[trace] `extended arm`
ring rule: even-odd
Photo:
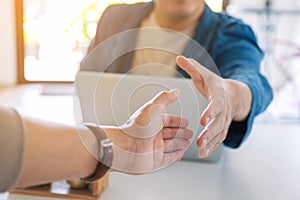
[[[95,169],[98,161],[95,157],[98,151],[98,143],[94,134],[87,128],[83,126],[69,126],[65,125],[22,116],[12,109],[2,109],[2,111],[0,106],[0,115],[1,119],[10,117],[10,120],[6,120],[6,129],[0,131],[0,143],[14,142],[16,148],[15,152],[11,146],[0,146],[3,148],[0,157],[1,163],[9,163],[17,169],[10,169],[5,165],[1,164],[0,171],[0,176],[6,178],[0,180],[0,192],[10,189],[12,187],[25,187],[60,180],[70,179],[89,176]],[[167,92],[162,92],[151,100],[137,111],[124,126],[118,127],[102,127],[103,131],[114,144],[114,160],[112,170],[127,173],[135,174],[146,173],[169,165],[182,158],[184,152],[190,144],[189,140],[193,136],[192,131],[187,129],[188,123],[184,118],[163,113],[164,108],[176,100],[179,94],[177,90]],[[7,137],[14,132],[12,137]],[[15,131],[12,127],[18,127]],[[89,143],[83,143],[83,141],[89,141]]]

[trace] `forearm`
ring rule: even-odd
[[[24,142],[23,124],[21,119],[18,113],[13,109],[0,106],[0,145],[1,149],[0,154],[0,193],[8,190],[15,185],[18,177],[20,173],[21,165],[23,160]]]
[[[70,126],[28,118],[24,118],[24,127],[26,135],[24,161],[22,169],[17,187],[25,187],[31,185],[46,183],[54,181],[75,178],[84,177],[92,173],[96,166],[97,161],[86,149],[80,139],[76,127]],[[78,127],[79,132],[85,134],[83,135],[96,143],[96,139],[93,134],[85,127]],[[93,151],[98,151],[95,149],[90,149]]]

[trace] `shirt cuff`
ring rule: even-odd
[[[15,109],[0,107],[0,128],[1,126],[0,135],[0,147],[1,145],[0,158],[1,162],[0,167],[0,175],[1,179],[0,184],[0,193],[10,190],[16,183],[18,179],[21,169],[23,161],[25,135],[23,127],[23,123],[21,118]]]

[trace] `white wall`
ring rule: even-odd
[[[252,26],[258,37],[260,43],[263,48],[268,50],[265,55],[265,61],[262,66],[263,71],[268,79],[274,91],[274,98],[272,103],[268,109],[270,119],[278,119],[282,118],[287,119],[293,119],[300,120],[300,56],[295,54],[300,52],[300,25],[300,0],[273,0],[273,8],[278,11],[287,11],[296,10],[298,14],[285,13],[275,16],[274,14],[269,20],[269,31],[266,32],[267,19],[265,15],[258,15],[253,12],[241,12],[241,7],[254,8],[263,8],[266,0],[254,0],[250,1],[240,0],[231,0],[232,4],[229,10],[230,14],[236,15]],[[266,48],[270,41],[272,45],[271,48]],[[291,55],[295,55],[290,57],[287,55]]]
[[[14,1],[12,0],[0,0],[0,25],[1,29],[0,34],[0,84],[11,85],[9,84],[14,84],[16,81],[16,51],[15,28],[15,22],[14,5]]]
[[[255,0],[251,1],[237,0],[231,0],[232,5],[229,9],[229,13],[236,16],[241,18],[247,23],[251,25],[258,37],[260,43],[263,48],[266,49],[266,45],[271,41],[277,41],[277,45],[270,50],[273,61],[274,56],[277,58],[296,51],[292,45],[281,44],[285,42],[290,42],[295,44],[293,45],[300,49],[300,28],[298,25],[300,22],[300,0],[273,0],[273,8],[278,11],[284,11],[297,10],[299,14],[293,14],[283,13],[279,15],[273,15],[269,20],[271,28],[267,33],[266,31],[267,19],[265,15],[259,15],[253,12],[242,12],[240,8],[256,8],[260,9],[264,8],[264,4],[266,0]],[[299,64],[300,60],[299,55],[297,59],[297,64],[294,62],[285,62],[285,66],[276,66],[276,63],[268,62],[269,66],[266,66],[269,68],[266,72],[272,85],[276,88],[281,87],[287,76],[295,80],[299,80],[300,70]],[[286,71],[283,74],[282,70]],[[278,42],[279,39],[281,43]],[[295,61],[296,57],[293,61]]]
[[[274,8],[279,9],[290,9],[299,8],[299,0],[271,0]],[[266,2],[266,0],[254,0],[250,1],[240,0],[230,0],[231,4],[243,6],[250,7],[260,8],[264,6]]]

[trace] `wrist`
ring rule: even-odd
[[[81,179],[87,182],[93,182],[97,180],[102,178],[110,169],[112,165],[113,159],[113,144],[109,138],[107,136],[103,129],[98,126],[98,125],[90,123],[85,123],[84,125],[93,133],[96,138],[97,142],[96,141],[97,150],[96,157],[98,162],[97,163],[96,167],[92,173],[87,176],[83,176],[85,177]]]
[[[242,121],[246,119],[249,114],[251,109],[252,99],[252,93],[248,85],[240,81],[229,79],[227,81],[226,79],[226,84],[225,88],[229,91],[230,96],[229,101],[232,102],[232,117],[234,121]]]
[[[126,129],[121,128],[123,127],[107,126],[101,126],[102,129],[110,140],[114,143],[114,146],[125,151],[131,151],[133,146],[133,140],[131,136],[127,134],[126,133]]]
[[[111,141],[114,143],[113,148],[113,157],[114,157],[110,171],[111,172],[128,172],[129,169],[131,165],[133,156],[135,151],[135,146],[134,141],[135,141],[129,134],[125,134],[127,130],[126,127],[121,127],[105,126],[106,127],[101,127]]]
[[[77,165],[81,173],[77,176],[79,177],[85,177],[92,173],[96,168],[97,164],[98,161],[96,157],[98,150],[97,140],[91,130],[90,130],[85,126],[79,126],[75,129],[77,129],[79,143],[83,145],[82,151],[81,155],[78,155],[78,153],[74,155],[74,160],[79,160],[79,164]],[[88,141],[92,141],[89,144]],[[80,159],[77,158],[82,158]]]

